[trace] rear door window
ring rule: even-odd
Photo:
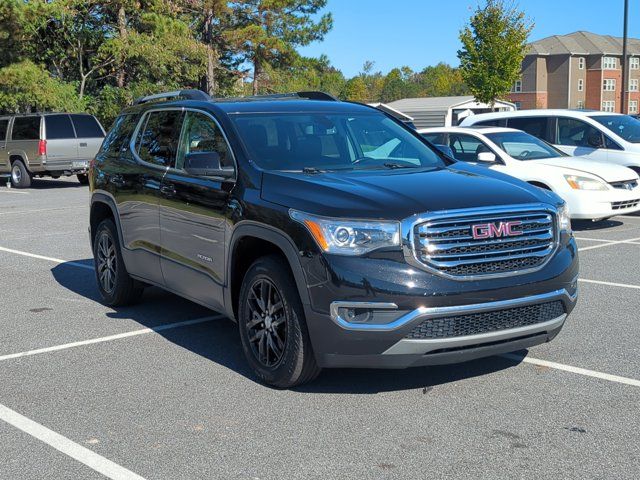
[[[8,124],[9,120],[7,119],[2,119],[4,120],[0,120],[0,141],[5,141],[7,136]]]
[[[508,127],[524,131],[525,132],[538,138],[546,141],[552,143],[551,134],[551,130],[549,127],[551,118],[539,116],[541,117],[517,117],[509,118],[507,124]]]
[[[97,120],[92,115],[84,114],[72,114],[71,116],[76,133],[77,138],[101,138],[105,136]]]
[[[102,144],[102,151],[110,155],[118,155],[122,150],[126,150],[129,144],[137,123],[138,117],[135,115],[129,114],[125,114],[118,117],[115,121],[110,131]]]
[[[566,146],[587,147],[592,148],[588,138],[592,137],[601,138],[601,132],[596,128],[579,119],[564,117],[560,117],[557,124],[558,132],[558,144]]]
[[[144,161],[148,163],[163,167],[174,167],[175,163],[182,116],[182,112],[178,110],[165,110],[163,111],[155,111],[148,114],[144,129],[139,132],[136,144],[139,157]]]
[[[45,116],[46,136],[48,140],[63,139],[75,139],[75,133],[69,115],[63,114],[58,114],[54,115],[49,115]]]
[[[29,117],[15,117],[13,124],[12,134],[11,136],[12,140],[39,140],[40,136],[40,116],[31,116]]]

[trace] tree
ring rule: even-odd
[[[396,67],[390,71],[384,79],[380,99],[381,102],[389,102],[403,98],[405,95],[405,82],[402,71]]]
[[[478,7],[471,18],[468,25],[461,30],[460,37],[463,48],[457,52],[460,60],[462,76],[469,89],[478,101],[488,103],[493,107],[497,99],[508,94],[514,82],[519,78],[522,64],[526,51],[526,41],[534,24],[514,7],[505,5],[504,0],[487,0],[485,7]]]
[[[450,96],[465,95],[470,91],[464,82],[460,69],[452,67],[450,65],[441,62],[434,66],[427,67],[418,74],[416,82],[418,83],[420,96]]]
[[[345,99],[351,101],[362,102],[366,102],[368,98],[368,93],[367,86],[362,76],[356,76],[348,81],[345,86],[344,90],[341,96]]]
[[[267,66],[277,67],[291,65],[296,58],[295,47],[306,45],[314,41],[321,40],[332,27],[332,14],[324,14],[317,21],[312,17],[325,7],[327,0],[237,0],[231,4],[240,27],[234,31],[231,36],[237,48],[243,52],[245,60],[253,65],[253,95],[259,94],[260,82]]]

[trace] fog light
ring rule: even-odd
[[[365,323],[371,320],[372,314],[372,310],[368,309],[341,308],[340,308],[338,311],[340,316],[348,322],[351,323]]]

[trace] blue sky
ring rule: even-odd
[[[454,65],[458,64],[456,53],[459,46],[458,33],[478,4],[478,0],[329,0],[327,10],[333,13],[334,27],[324,40],[300,49],[301,54],[308,56],[328,55],[333,65],[341,69],[347,77],[357,75],[366,60],[376,61],[374,69],[386,72],[393,68],[406,65],[416,70],[444,61]],[[579,30],[585,30],[600,34],[622,36],[623,0],[519,0],[518,4],[536,24],[530,38],[534,40],[556,34],[564,34]],[[630,0],[629,21],[629,36],[640,38],[640,2]]]

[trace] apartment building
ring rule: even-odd
[[[519,109],[552,108],[590,109],[617,112],[621,112],[622,72],[622,38],[594,34],[589,32],[581,31],[569,34],[548,37],[529,44],[529,50],[523,62],[521,79],[514,84],[509,98]],[[639,113],[640,95],[640,39],[629,39],[627,48],[628,60],[627,105],[623,106],[625,113],[635,114]]]

